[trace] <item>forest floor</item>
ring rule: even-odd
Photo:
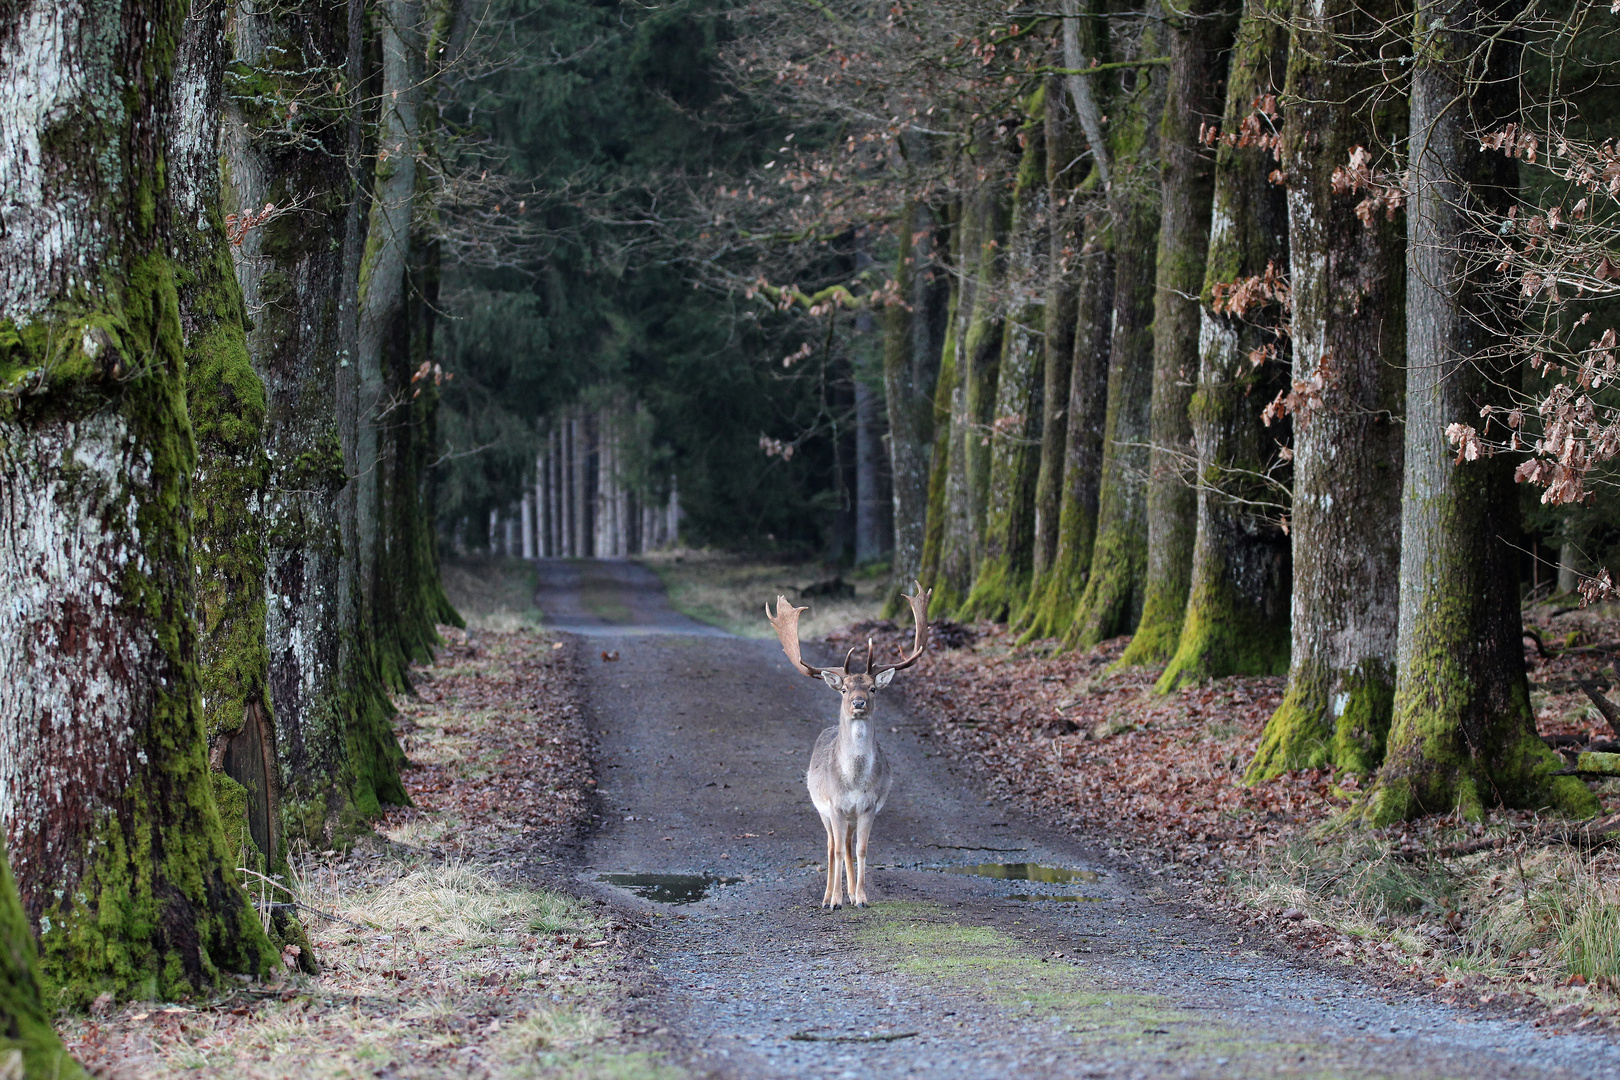
[[[415,806],[389,810],[370,837],[347,852],[294,850],[290,862],[293,888],[321,970],[317,976],[289,973],[210,1001],[130,1003],[96,1016],[65,1019],[62,1032],[71,1052],[98,1076],[126,1079],[205,1075],[236,1078],[601,1077],[646,1080],[674,1075],[637,1037],[632,1007],[646,972],[633,961],[635,928],[603,903],[582,898],[559,875],[587,819],[592,787],[590,735],[581,717],[572,640],[535,630],[534,569],[514,561],[490,560],[448,566],[447,584],[470,629],[441,628],[447,640],[435,663],[413,672],[416,695],[398,697],[396,726],[411,764],[404,779]]]

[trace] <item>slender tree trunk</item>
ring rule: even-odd
[[[1512,461],[1506,454],[1455,464],[1446,433],[1449,424],[1478,424],[1482,405],[1499,401],[1500,387],[1516,385],[1519,365],[1496,346],[1505,335],[1502,305],[1491,296],[1486,276],[1498,222],[1503,222],[1516,192],[1515,161],[1480,145],[1480,135],[1498,130],[1516,116],[1519,40],[1504,24],[1516,11],[1511,4],[1484,9],[1469,0],[1424,0],[1418,6],[1412,87],[1407,262],[1407,386],[1396,686],[1388,751],[1368,801],[1367,817],[1377,825],[1425,813],[1455,812],[1476,820],[1487,803],[1589,815],[1599,808],[1594,795],[1575,777],[1553,777],[1561,761],[1537,736],[1523,662],[1517,564],[1518,508]],[[1483,55],[1491,61],[1471,71],[1468,61]]]
[[[954,610],[961,597],[959,593],[945,602],[940,599],[943,582],[943,554],[947,536],[947,487],[955,435],[952,420],[952,402],[959,389],[957,354],[957,331],[959,302],[962,291],[960,273],[963,226],[962,203],[952,206],[948,275],[945,280],[948,290],[940,355],[940,364],[933,395],[933,446],[930,465],[926,525],[918,579],[924,588],[932,590],[931,613]]]
[[[0,1068],[19,1080],[36,1077],[66,1080],[82,1080],[87,1074],[65,1051],[46,1010],[41,991],[35,937],[20,903],[16,885],[4,855],[0,855],[0,1033]]]
[[[1044,133],[1044,91],[1037,91],[1028,103],[1020,136],[1023,146],[1013,191],[1012,219],[1007,236],[1009,250],[1004,262],[1005,319],[990,442],[991,457],[982,550],[972,590],[961,609],[964,615],[1004,621],[1027,597],[1034,532],[1034,501],[1040,458],[1043,374],[1042,370],[1045,275],[1049,234]]]
[[[877,392],[863,379],[857,376],[855,383],[856,426],[856,564],[866,564],[880,559],[886,550],[884,530],[887,506],[881,482],[881,465],[884,455],[882,434],[880,427],[884,406]]]
[[[7,390],[0,401],[0,596],[0,810],[23,910],[39,937],[49,1001],[76,1007],[108,990],[119,997],[174,997],[205,992],[229,972],[265,974],[275,958],[236,874],[209,776],[193,620],[192,487],[197,457],[185,404],[184,358],[164,163],[170,159],[171,77],[186,18],[185,5],[114,4],[88,9],[28,1],[0,13],[0,97],[31,105],[11,112],[0,148],[0,172],[9,205],[0,245],[0,340],[4,341]]]
[[[976,202],[977,245],[969,272],[974,278],[973,298],[960,348],[965,365],[961,375],[964,392],[964,447],[967,550],[971,561],[964,591],[976,580],[983,560],[989,504],[992,454],[990,428],[995,416],[1004,323],[1000,293],[1005,278],[1006,206],[997,183],[989,182],[979,185],[972,195]]]
[[[1367,775],[1382,759],[1394,692],[1401,504],[1396,478],[1402,466],[1402,417],[1406,362],[1404,228],[1398,217],[1381,213],[1364,223],[1356,211],[1367,192],[1335,191],[1335,173],[1350,165],[1354,150],[1398,143],[1406,131],[1406,108],[1400,89],[1378,92],[1409,54],[1400,41],[1409,10],[1405,4],[1332,1],[1325,6],[1301,1],[1293,6],[1284,139],[1289,172],[1293,379],[1318,386],[1319,401],[1293,414],[1294,478],[1290,531],[1293,539],[1291,659],[1287,694],[1268,726],[1248,777],[1261,780],[1287,769],[1331,767]]]
[[[970,452],[979,437],[972,424],[968,386],[973,370],[969,345],[979,295],[990,287],[979,275],[994,265],[985,258],[987,244],[994,239],[995,203],[993,195],[975,187],[963,196],[958,259],[958,295],[951,329],[954,381],[950,396],[949,449],[945,464],[943,534],[940,550],[940,566],[930,612],[942,616],[955,613],[973,582],[974,534],[970,471]]]
[[[1246,123],[1274,135],[1279,120],[1257,105],[1275,92],[1288,58],[1286,12],[1261,0],[1250,0],[1244,11],[1230,65],[1223,134],[1240,139],[1237,146],[1223,140],[1216,159],[1213,220],[1202,292],[1199,383],[1190,410],[1197,448],[1197,533],[1191,560],[1191,592],[1177,650],[1156,686],[1161,693],[1209,676],[1280,673],[1287,664],[1289,542],[1282,525],[1286,474],[1279,474],[1279,455],[1288,435],[1286,423],[1267,427],[1262,413],[1288,380],[1285,296],[1254,300],[1236,311],[1228,301],[1241,281],[1256,280],[1283,290],[1289,268],[1285,190],[1267,178],[1279,165],[1272,152],[1241,138]]]
[[[1147,478],[1153,372],[1153,304],[1155,292],[1155,252],[1159,225],[1157,125],[1164,108],[1164,78],[1161,68],[1139,69],[1135,91],[1119,104],[1107,137],[1111,172],[1108,200],[1113,224],[1116,277],[1113,304],[1107,406],[1097,529],[1086,586],[1064,638],[1067,644],[1086,647],[1135,628],[1142,613],[1147,533],[1144,485]],[[1137,45],[1142,54],[1152,54],[1157,47],[1156,31],[1150,23]]]
[[[1045,588],[1032,599],[1023,640],[1063,635],[1072,623],[1074,611],[1085,589],[1095,539],[1102,469],[1111,346],[1113,297],[1116,276],[1109,216],[1089,199],[1082,221],[1077,257],[1073,356],[1066,396],[1066,425],[1062,487],[1055,549]]]
[[[1120,662],[1152,666],[1169,660],[1180,640],[1190,581],[1196,525],[1195,451],[1189,407],[1199,370],[1199,304],[1196,297],[1204,281],[1215,179],[1212,155],[1198,143],[1203,128],[1218,123],[1235,23],[1228,0],[1194,0],[1169,29],[1169,61],[1165,106],[1159,128],[1162,215],[1158,238],[1153,330],[1154,359],[1146,499],[1147,547],[1142,620]]]
[[[948,280],[935,263],[943,223],[934,207],[914,201],[903,212],[899,230],[896,274],[897,290],[907,303],[887,305],[884,312],[885,326],[884,377],[889,430],[890,473],[893,498],[892,585],[883,610],[886,617],[896,615],[902,607],[901,591],[921,579],[930,518],[931,459],[936,437],[934,393],[941,358],[944,310],[949,301]]]
[[[1043,381],[1040,455],[1035,487],[1030,596],[1017,616],[1017,626],[1026,628],[1050,589],[1050,575],[1057,550],[1068,433],[1068,400],[1074,356],[1077,265],[1082,242],[1075,225],[1081,220],[1075,192],[1085,172],[1079,156],[1078,129],[1062,85],[1054,80],[1047,85],[1045,104],[1046,177],[1049,236],[1042,350]]]

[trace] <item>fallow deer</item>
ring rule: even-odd
[[[888,686],[896,672],[914,664],[924,652],[928,638],[927,608],[930,594],[917,583],[909,599],[916,625],[914,649],[896,665],[873,668],[873,643],[869,638],[865,671],[851,672],[852,646],[841,668],[816,668],[801,660],[798,620],[805,608],[795,608],[781,595],[774,616],[767,605],[767,616],[788,658],[802,674],[821,679],[842,696],[838,726],[825,729],[816,742],[806,776],[808,791],[827,833],[827,883],[820,906],[834,910],[843,906],[846,887],[849,899],[857,908],[866,906],[865,874],[868,839],[875,816],[881,809],[892,785],[892,773],[872,725],[875,691]]]

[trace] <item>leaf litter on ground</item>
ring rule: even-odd
[[[1384,985],[1424,989],[1443,1002],[1512,1008],[1540,1027],[1614,1027],[1620,999],[1620,857],[1612,844],[1620,818],[1620,780],[1594,783],[1604,810],[1595,823],[1570,823],[1528,811],[1494,809],[1482,824],[1438,816],[1375,831],[1355,824],[1355,811],[1371,778],[1305,769],[1250,786],[1242,778],[1287,684],[1281,676],[1211,679],[1166,696],[1153,692],[1159,669],[1117,665],[1129,638],[1114,639],[1089,650],[1063,651],[1054,640],[1019,646],[1004,625],[981,623],[937,633],[925,676],[907,683],[908,702],[944,752],[969,765],[990,794],[1101,842],[1164,884],[1164,895],[1250,929],[1243,950],[1261,947],[1320,963],[1355,964]],[[1620,632],[1612,605],[1602,610],[1529,610],[1526,624],[1542,627],[1547,656],[1527,637],[1527,658],[1539,733],[1550,741],[1599,746],[1616,736],[1578,683],[1620,684],[1620,673],[1607,668],[1620,650]],[[909,648],[911,628],[868,619],[827,635],[839,649],[874,636],[882,654]]]

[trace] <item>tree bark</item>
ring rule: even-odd
[[[1107,401],[1097,527],[1086,586],[1065,634],[1066,645],[1086,647],[1133,629],[1141,618],[1146,550],[1145,481],[1147,477],[1153,371],[1153,304],[1155,292],[1155,259],[1159,221],[1157,124],[1163,112],[1165,79],[1160,68],[1139,69],[1134,78],[1146,81],[1118,107],[1107,137],[1111,172],[1107,195],[1115,244],[1115,271]],[[1157,31],[1149,24],[1136,47],[1144,55],[1155,52]]]
[[[1471,0],[1424,0],[1418,5],[1412,84],[1406,299],[1407,373],[1397,664],[1393,718],[1386,757],[1365,809],[1370,822],[1382,824],[1426,813],[1454,812],[1477,820],[1488,803],[1589,815],[1599,808],[1595,797],[1576,777],[1552,777],[1561,760],[1537,738],[1523,661],[1517,568],[1518,506],[1511,459],[1505,454],[1455,464],[1445,430],[1453,423],[1475,424],[1503,386],[1517,385],[1518,364],[1489,347],[1503,339],[1505,306],[1491,296],[1483,267],[1491,265],[1494,232],[1514,201],[1516,161],[1480,146],[1480,135],[1498,130],[1517,116],[1518,32],[1505,27],[1516,6],[1482,7]],[[1470,72],[1469,62],[1484,56],[1489,60]]]
[[[882,488],[883,439],[880,428],[884,407],[879,395],[865,379],[857,374],[855,382],[856,430],[856,507],[855,560],[858,566],[879,560],[887,550],[885,528],[889,501]]]
[[[1260,0],[1245,5],[1232,56],[1222,132],[1241,143],[1222,142],[1216,156],[1213,222],[1202,289],[1199,384],[1190,408],[1197,449],[1196,530],[1188,605],[1176,651],[1156,686],[1163,694],[1205,677],[1280,673],[1288,663],[1289,540],[1282,526],[1286,475],[1278,475],[1280,449],[1286,445],[1287,424],[1266,427],[1262,411],[1289,382],[1285,302],[1281,297],[1255,302],[1239,311],[1215,300],[1246,280],[1286,282],[1289,263],[1285,190],[1267,178],[1278,165],[1272,151],[1241,142],[1246,121],[1273,135],[1277,120],[1255,104],[1277,90],[1274,80],[1287,68],[1288,48],[1285,12]]]
[[[108,990],[120,997],[173,997],[204,992],[229,972],[266,974],[275,958],[234,870],[209,774],[198,677],[192,558],[192,477],[198,460],[185,405],[184,356],[172,256],[171,192],[163,185],[171,138],[171,79],[186,16],[185,5],[104,4],[87,9],[30,1],[0,13],[0,96],[29,105],[6,116],[0,172],[8,203],[0,247],[0,488],[0,643],[0,809],[23,909],[40,942],[48,1001],[75,1007]]]
[[[974,279],[973,300],[960,347],[963,355],[965,491],[967,548],[971,561],[965,588],[971,588],[982,566],[990,501],[991,448],[990,428],[995,416],[1004,323],[1000,292],[1006,275],[1007,207],[997,183],[981,183],[975,191],[978,230],[976,250],[971,269]],[[999,156],[999,150],[989,149],[991,156]]]
[[[926,525],[918,581],[933,592],[930,608],[931,613],[954,611],[962,594],[943,599],[944,587],[943,561],[949,517],[948,491],[951,462],[961,435],[953,422],[952,404],[960,389],[957,358],[958,316],[964,285],[960,271],[964,227],[963,202],[952,205],[950,216],[949,264],[946,285],[948,291],[938,372],[933,395],[933,446],[930,465]]]
[[[990,441],[991,456],[983,546],[972,590],[961,608],[965,616],[1003,621],[1027,599],[1034,533],[1034,497],[1040,459],[1043,375],[1042,370],[1045,275],[1049,238],[1044,129],[1044,91],[1038,91],[1029,102],[1020,136],[1023,146],[1013,191],[1012,218],[1007,236],[1009,250],[1004,261],[1005,318]]]
[[[1406,107],[1399,90],[1379,91],[1396,72],[1379,68],[1378,57],[1405,60],[1398,29],[1407,7],[1397,3],[1295,3],[1283,145],[1289,173],[1293,379],[1320,385],[1319,403],[1295,412],[1292,513],[1292,651],[1287,694],[1269,723],[1248,775],[1258,781],[1288,769],[1330,767],[1365,775],[1379,766],[1389,728],[1395,675],[1401,500],[1395,477],[1401,468],[1406,351],[1404,230],[1402,221],[1381,213],[1364,224],[1355,211],[1365,192],[1334,192],[1334,171],[1349,165],[1355,148],[1397,144],[1406,133]]]
[[[1168,30],[1170,63],[1159,135],[1161,163],[1161,221],[1158,237],[1153,325],[1153,367],[1146,499],[1147,541],[1142,619],[1120,663],[1152,666],[1169,661],[1180,639],[1189,588],[1196,523],[1196,495],[1192,464],[1196,456],[1189,407],[1199,370],[1199,304],[1196,298],[1204,279],[1214,187],[1214,161],[1198,140],[1204,126],[1217,124],[1224,97],[1226,71],[1235,23],[1228,0],[1194,0]]]

